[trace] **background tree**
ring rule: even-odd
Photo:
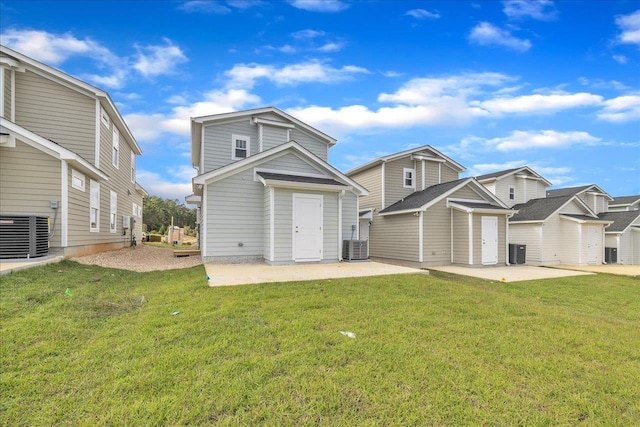
[[[196,210],[179,203],[178,199],[163,199],[158,196],[144,197],[143,204],[143,223],[146,225],[148,232],[159,231],[163,225],[165,229],[171,224],[171,217],[173,216],[175,226],[183,227],[195,228],[196,218]]]

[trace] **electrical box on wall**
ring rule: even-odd
[[[130,229],[131,217],[127,215],[123,215],[123,228],[125,229]]]

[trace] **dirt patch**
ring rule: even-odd
[[[90,265],[96,265],[109,268],[125,269],[138,272],[142,272],[188,268],[202,264],[200,256],[194,255],[183,257],[174,257],[172,248],[159,248],[140,244],[134,248],[127,248],[99,253],[80,257],[72,258],[71,259],[80,263]]]

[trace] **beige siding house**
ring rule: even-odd
[[[581,200],[596,214],[609,211],[608,205],[613,199],[612,197],[598,186],[594,184],[584,186],[561,188],[547,191],[547,197],[563,196],[568,195],[575,195]]]
[[[328,164],[328,151],[336,140],[274,107],[193,118],[191,122],[192,138],[192,165],[201,172],[193,180],[193,194],[186,197],[187,203],[198,205],[199,240],[203,261],[208,262],[264,262],[274,265],[310,262],[336,262],[342,259],[342,243],[358,233],[358,197],[368,195],[366,189]]]
[[[608,207],[608,211],[612,212],[623,211],[629,211],[640,210],[640,195],[635,195],[631,196],[621,196],[613,198],[613,200],[609,201]]]
[[[543,198],[546,196],[547,187],[553,185],[547,180],[528,167],[522,167],[479,176],[475,178],[506,204],[510,206],[526,202],[532,199]]]
[[[30,216],[46,217],[48,223],[47,244],[50,252],[73,256],[128,246],[134,233],[141,237],[142,198],[147,193],[136,182],[136,159],[142,152],[108,94],[97,88],[8,48],[0,46],[0,213],[4,218]],[[11,248],[3,248],[3,255],[11,256]]]
[[[351,170],[346,174],[370,190],[368,195],[360,198],[360,238],[368,240],[370,257],[420,266],[431,266],[457,264],[476,266],[506,264],[507,218],[515,213],[473,178],[459,179],[459,173],[466,169],[461,165],[428,145],[377,159]]]
[[[629,211],[605,212],[598,214],[599,218],[609,221],[613,221],[613,223],[605,229],[605,251],[615,250],[615,261],[609,261],[613,263],[631,265],[640,265],[640,210],[631,210]]]

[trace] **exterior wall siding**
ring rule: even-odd
[[[446,199],[431,207],[424,213],[423,224],[423,243],[424,247],[423,252],[423,264],[428,266],[441,265],[447,265],[451,263],[451,209],[446,207]],[[456,232],[456,237],[461,233]]]
[[[281,171],[286,174],[296,173],[317,174],[323,174],[320,170],[311,165],[296,155],[291,153],[288,153],[284,155],[259,165],[256,169],[264,169]]]
[[[295,141],[304,147],[312,153],[321,159],[325,162],[328,162],[328,145],[324,142],[317,139],[316,137],[309,134],[300,129],[296,128],[291,130],[290,135],[291,139]]]
[[[50,207],[50,202],[54,200],[61,202],[62,191],[61,186],[61,161],[54,158],[16,139],[16,148],[10,148],[0,147],[0,213],[5,214],[48,216],[53,223],[55,212]],[[59,211],[55,226],[55,232],[50,242],[52,248],[61,247],[61,212]],[[28,163],[29,169],[25,167]]]
[[[414,176],[414,188],[404,188],[403,185],[404,180],[403,173],[404,168],[416,169],[416,161],[410,159],[410,157],[405,157],[403,158],[386,162],[385,169],[385,203],[387,207],[407,196],[420,189],[419,185]]]
[[[411,214],[396,215],[381,217],[374,214],[374,219],[369,238],[370,244],[370,255],[373,257],[384,258],[414,262],[419,262],[418,234],[419,232],[418,227],[419,223],[418,217]]]
[[[440,163],[429,161],[425,161],[425,188],[429,187],[433,185],[436,185],[440,183],[442,167]]]
[[[635,265],[640,265],[640,230],[630,230],[631,232],[631,238],[632,242],[633,254],[632,253],[633,260],[632,264]]]
[[[526,244],[526,252],[525,256],[527,265],[541,265],[542,263],[540,240],[541,234],[541,224],[525,224],[509,223],[509,243],[516,244]]]
[[[451,167],[446,163],[442,163],[444,164],[441,164],[441,169],[440,173],[441,175],[441,179],[440,183],[442,183],[454,181],[459,179],[459,173]]]
[[[468,237],[469,233],[469,224],[468,213],[462,212],[457,210],[453,210],[453,228],[455,231],[453,242],[453,263],[458,264],[462,264],[469,265],[469,241]]]
[[[264,187],[263,190],[264,194],[263,207],[263,219],[264,217],[263,226],[263,254],[265,259],[270,260],[272,259],[273,255],[271,252],[271,206],[272,202],[271,197],[271,189],[268,187]]]
[[[576,222],[568,220],[563,220],[561,227],[562,238],[560,241],[560,250],[562,254],[561,263],[565,264],[574,265],[581,263],[581,259],[586,257],[586,252],[583,253],[582,245],[581,244],[582,226]],[[547,233],[545,233],[545,238],[547,237]],[[544,245],[547,245],[546,240]]]
[[[369,195],[360,197],[360,209],[368,209],[373,208],[377,211],[382,210],[382,203],[381,199],[382,195],[381,165],[378,165],[356,174],[350,175],[350,178],[354,180],[369,191]]]
[[[96,104],[95,99],[49,80],[29,71],[15,73],[16,79],[16,113],[15,122],[21,126],[45,138],[50,139],[93,163],[95,155],[95,148]]]
[[[341,240],[349,240],[358,238],[357,231],[357,226],[359,217],[357,207],[357,195],[350,192],[346,192],[342,200],[342,229]]]
[[[566,256],[573,257],[573,254],[567,254],[567,252],[571,252],[575,253],[577,246],[570,250],[563,249],[563,242],[568,240],[565,234],[565,224],[570,229],[575,222],[560,218],[559,215],[553,215],[544,223],[543,230],[543,244],[542,265],[554,265],[563,263]],[[570,232],[571,240],[577,236]],[[569,242],[569,245],[573,244]]]
[[[267,150],[269,149],[288,142],[287,135],[287,129],[284,128],[265,125],[263,125],[263,150]],[[253,154],[257,153],[257,151],[254,153]],[[259,139],[257,142],[259,143]]]
[[[4,84],[3,86],[4,102],[2,106],[0,106],[3,109],[0,112],[0,116],[4,117],[11,120],[11,106],[13,94],[11,90],[11,84],[12,74],[11,70],[7,70],[1,67],[0,69],[4,74]]]

